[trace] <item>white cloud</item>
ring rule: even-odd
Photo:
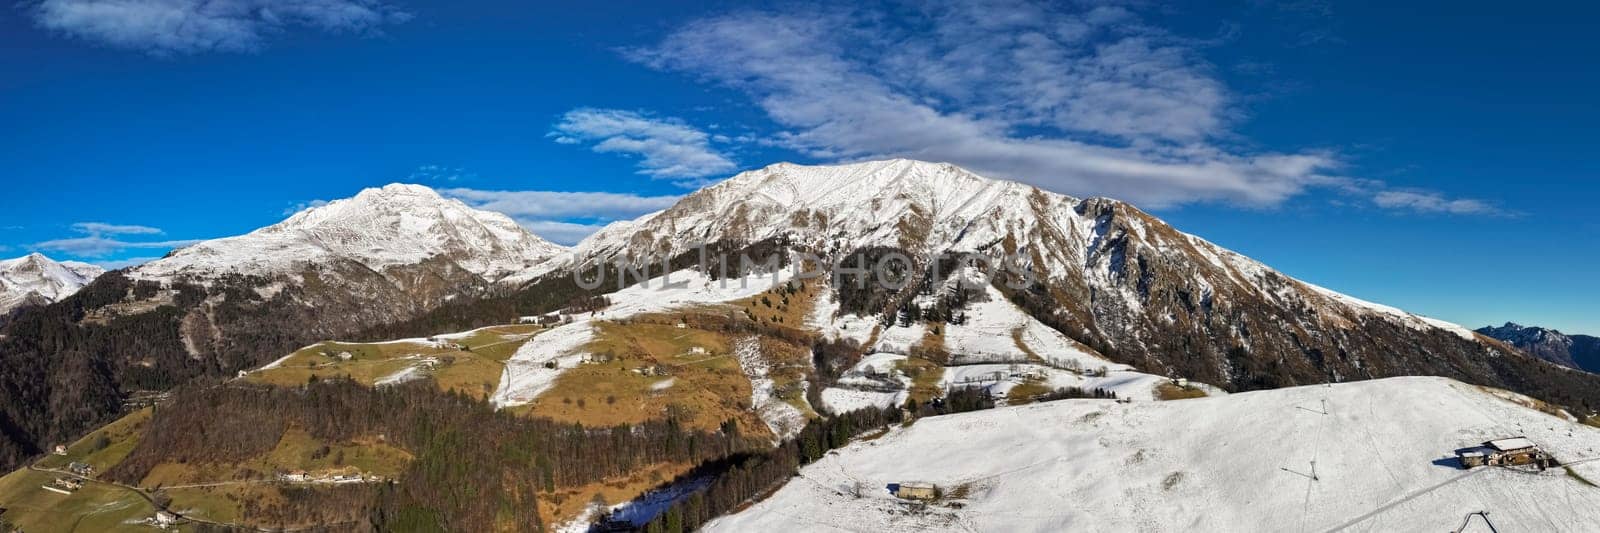
[[[632,111],[609,109],[579,108],[565,113],[548,134],[555,142],[565,144],[591,144],[595,152],[627,154],[640,157],[638,173],[658,178],[699,178],[731,172],[738,167],[735,163],[713,147],[708,134],[677,119],[665,117],[655,117]]]
[[[100,222],[80,222],[72,225],[73,229],[80,232],[90,234],[159,234],[163,232],[160,229],[148,226],[134,225],[123,225],[111,224]]]
[[[421,165],[407,177],[409,181],[447,181],[451,182],[474,179],[478,177],[476,173],[469,172],[462,168],[437,165]]]
[[[518,219],[519,224],[531,232],[554,243],[571,246],[602,228],[604,225],[547,220],[530,220]]]
[[[1323,149],[1287,153],[1246,149],[1230,128],[1241,116],[1232,95],[1197,51],[1200,43],[1146,25],[1137,14],[1120,7],[1093,7],[1077,11],[1023,1],[997,3],[938,3],[893,12],[741,12],[697,20],[677,28],[653,46],[625,51],[627,57],[657,69],[685,73],[747,94],[781,129],[772,142],[820,159],[851,160],[902,157],[951,162],[990,176],[1012,179],[1071,194],[1111,196],[1154,208],[1197,202],[1217,201],[1256,206],[1275,206],[1314,187],[1346,188],[1353,180],[1335,173],[1343,166],[1337,154]]]
[[[200,240],[177,240],[133,242],[96,235],[46,241],[33,244],[35,248],[86,257],[101,257],[127,249],[168,249],[191,245],[202,241]]]
[[[464,188],[454,188],[439,191],[445,196],[459,199],[476,208],[500,212],[513,217],[535,219],[549,219],[577,217],[599,219],[635,218],[640,215],[669,207],[678,200],[680,196],[644,196],[629,194],[602,192],[512,191],[479,190]]]
[[[73,230],[86,236],[43,241],[33,244],[32,248],[65,253],[71,255],[85,257],[101,257],[128,249],[168,249],[191,245],[202,241],[195,239],[152,241],[129,241],[107,236],[124,235],[152,235],[164,233],[161,229],[143,225],[122,225],[99,222],[80,222],[72,225]]]
[[[383,25],[403,22],[412,18],[410,14],[377,0],[41,0],[25,7],[39,27],[73,37],[119,48],[138,50],[155,55],[188,54],[212,51],[237,52],[258,50],[272,36],[294,27],[304,27],[331,32],[374,34]]]
[[[512,217],[530,231],[550,241],[566,245],[574,244],[601,228],[603,224],[572,221],[579,220],[604,222],[619,219],[632,219],[645,214],[666,209],[682,197],[673,195],[651,196],[604,192],[512,191],[479,190],[466,188],[440,189],[442,195],[460,200],[475,208],[499,212]]]
[[[139,265],[160,259],[160,257],[150,256],[148,257],[134,257],[116,260],[100,261],[94,262],[95,265],[108,270],[116,270]]]
[[[314,199],[307,201],[297,202],[285,208],[281,213],[284,216],[290,216],[310,208],[321,207],[327,205],[330,201],[319,199]]]
[[[1472,199],[1452,199],[1436,192],[1422,191],[1391,190],[1377,192],[1373,197],[1373,203],[1382,208],[1432,214],[1475,215],[1486,215],[1505,216],[1511,214],[1483,201]]]

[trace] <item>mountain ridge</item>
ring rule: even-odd
[[[733,241],[744,243],[781,240],[785,246],[836,255],[886,247],[910,252],[926,264],[943,252],[979,252],[994,257],[1017,256],[1044,279],[1043,285],[1008,295],[1032,306],[1038,318],[1111,357],[1130,363],[1143,362],[1149,370],[1223,383],[1256,381],[1262,369],[1244,369],[1238,360],[1289,352],[1306,356],[1255,385],[1276,386],[1402,374],[1421,370],[1455,372],[1468,362],[1433,363],[1445,353],[1487,361],[1510,351],[1462,327],[1345,295],[1281,274],[1264,264],[1177,229],[1129,204],[1108,198],[1078,199],[1014,182],[988,179],[953,165],[906,160],[888,160],[826,166],[777,164],[743,173],[691,194],[670,208],[634,220],[614,223],[574,247],[565,268],[592,266],[621,257],[668,257],[689,252],[693,245]],[[1411,353],[1417,364],[1388,364],[1384,347],[1417,332],[1435,338],[1432,348]]]
[[[1501,340],[1529,354],[1561,365],[1593,372],[1600,372],[1600,337],[1577,334],[1567,335],[1558,330],[1532,326],[1525,326],[1512,322],[1507,322],[1500,327],[1488,326],[1477,329],[1478,333]]]

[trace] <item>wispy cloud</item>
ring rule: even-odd
[[[624,154],[639,157],[639,173],[658,178],[699,178],[731,172],[738,167],[731,159],[713,147],[711,135],[676,118],[651,116],[640,112],[612,109],[580,108],[565,113],[548,134],[556,142],[566,144],[589,144],[595,152]]]
[[[122,225],[99,222],[80,222],[72,225],[73,229],[81,233],[114,235],[119,234],[159,234],[163,231],[153,227],[138,225]]]
[[[241,52],[257,50],[271,37],[294,28],[308,28],[330,32],[375,35],[383,25],[405,22],[412,15],[389,4],[373,0],[43,0],[23,3],[24,9],[39,27],[72,37],[113,47],[142,51],[155,55],[188,54],[212,51]]]
[[[652,196],[604,192],[516,191],[480,190],[467,188],[453,188],[438,191],[444,196],[461,200],[474,208],[499,212],[512,217],[530,231],[550,241],[567,245],[574,244],[601,228],[604,222],[620,219],[630,219],[669,207],[681,197],[672,195]]]
[[[128,249],[171,249],[191,245],[202,241],[198,239],[155,241],[128,241],[96,235],[45,241],[33,245],[35,248],[85,257],[101,257]]]
[[[603,224],[592,224],[547,220],[530,220],[518,219],[519,223],[531,232],[545,239],[558,244],[567,245],[574,245],[603,227]]]
[[[676,28],[654,45],[624,51],[628,58],[657,69],[682,73],[744,93],[780,128],[772,142],[820,159],[841,160],[906,157],[955,163],[987,175],[1012,179],[1071,194],[1112,196],[1156,208],[1195,202],[1223,202],[1272,207],[1316,187],[1342,188],[1352,180],[1340,174],[1345,165],[1338,152],[1322,149],[1287,152],[1253,149],[1232,130],[1243,115],[1237,100],[1199,52],[1209,42],[1182,37],[1147,24],[1137,12],[1114,6],[1068,7],[1023,1],[978,4],[943,2],[888,13],[876,10],[743,11],[696,20]]]
[[[458,167],[451,167],[439,165],[421,165],[408,176],[408,181],[417,182],[425,181],[440,182],[447,182],[468,181],[478,178],[477,174]]]
[[[147,257],[135,257],[117,260],[99,261],[93,262],[93,264],[107,270],[116,270],[139,265],[160,259],[160,257],[152,256]]]
[[[296,202],[284,208],[281,214],[284,216],[290,216],[307,209],[319,207],[327,205],[330,201],[319,199],[314,199],[308,201]]]
[[[618,193],[598,192],[516,191],[502,191],[453,188],[439,191],[445,196],[459,199],[476,208],[500,212],[515,217],[548,219],[570,217],[579,217],[603,219],[631,218],[668,207],[678,200],[680,196],[646,196]]]
[[[1513,214],[1481,200],[1471,199],[1451,199],[1437,192],[1405,190],[1377,191],[1372,198],[1374,205],[1387,209],[1428,214],[1475,215],[1509,216]]]
[[[130,241],[115,237],[119,235],[155,235],[164,233],[161,229],[149,226],[112,224],[100,222],[80,222],[72,225],[73,230],[85,236],[51,240],[32,244],[32,248],[64,253],[82,257],[101,257],[129,249],[168,249],[191,245],[202,241],[197,239],[150,241]]]

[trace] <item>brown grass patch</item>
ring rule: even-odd
[[[1049,364],[1044,358],[1027,345],[1023,337],[1026,327],[1020,326],[1012,330],[1011,335],[1015,345],[1026,357],[1030,361],[1042,364]]]
[[[1155,391],[1156,399],[1164,401],[1169,400],[1177,400],[1198,398],[1202,398],[1207,396],[1206,392],[1202,389],[1190,386],[1182,386],[1176,385],[1170,382],[1164,382],[1156,386]]]
[[[909,392],[909,399],[916,401],[919,405],[926,403],[935,397],[942,396],[942,390],[940,386],[944,375],[944,366],[924,359],[912,357],[896,361],[896,368],[913,380]]]
[[[435,368],[422,372],[432,377],[442,391],[457,391],[479,399],[487,398],[494,391],[504,374],[504,363],[524,344],[544,328],[536,325],[507,325],[484,328],[462,339],[446,342],[466,346],[465,350],[441,346],[428,342],[357,343],[323,342],[297,351],[277,367],[249,373],[245,380],[281,386],[295,386],[305,383],[313,377],[324,378],[346,377],[370,386],[387,377],[421,364],[424,357],[437,360]],[[348,361],[338,356],[342,353],[350,354]]]
[[[375,474],[391,479],[398,477],[414,458],[410,454],[375,437],[361,437],[348,442],[335,443],[322,441],[297,428],[289,428],[272,451],[251,460],[230,464],[165,463],[157,466],[138,484],[142,487],[151,488],[244,480],[270,479],[280,472],[303,470],[311,472],[331,472]]]
[[[1053,392],[1042,379],[1028,379],[1014,386],[1007,392],[1006,401],[1007,405],[1021,405],[1034,402],[1037,397]]]
[[[940,323],[929,323],[924,325],[924,335],[917,343],[909,348],[909,356],[933,362],[941,365],[950,363],[951,356],[945,344],[944,333],[947,325]]]
[[[804,328],[806,321],[814,309],[817,296],[820,292],[820,278],[801,281],[791,281],[748,298],[728,302],[729,305],[738,309],[748,318],[764,324],[785,326],[795,328]]]
[[[675,416],[691,429],[716,430],[724,420],[738,419],[741,429],[755,435],[768,430],[750,409],[751,386],[731,352],[731,339],[721,333],[662,324],[634,322],[626,323],[598,322],[595,340],[586,348],[597,360],[565,370],[550,389],[541,394],[525,412],[538,416],[595,426],[629,424]]]

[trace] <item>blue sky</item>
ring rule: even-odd
[[[1000,4],[969,10],[958,4],[630,3],[598,10],[504,2],[181,0],[48,0],[0,7],[0,159],[6,162],[0,228],[0,257],[40,250],[53,257],[123,265],[155,257],[186,241],[245,233],[305,206],[397,180],[428,184],[473,204],[504,211],[551,240],[570,244],[603,222],[659,209],[694,187],[780,160],[816,163],[894,156],[941,160],[1076,196],[1105,195],[1132,201],[1178,226],[1322,286],[1474,327],[1509,320],[1600,334],[1600,222],[1590,213],[1600,190],[1600,164],[1594,157],[1599,45],[1584,32],[1596,13],[1451,4],[1374,8],[1315,2]]]

